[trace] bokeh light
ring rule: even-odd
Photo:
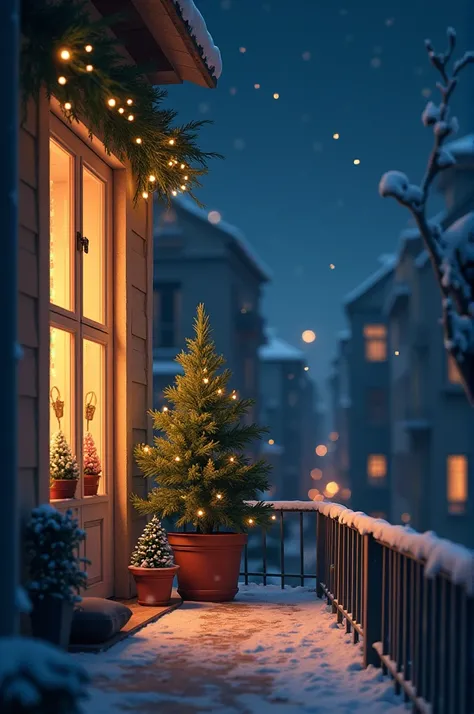
[[[337,494],[339,490],[339,485],[334,481],[330,481],[326,486],[325,492],[330,496],[333,496]]]
[[[315,341],[316,339],[316,333],[312,330],[304,330],[302,334],[302,340],[306,343],[311,343]]]
[[[312,479],[315,480],[319,480],[322,478],[323,474],[322,470],[320,469],[314,468],[310,473]]]
[[[320,495],[319,494],[319,490],[314,488],[313,488],[308,491],[308,498],[312,500],[315,500],[316,496]]]
[[[321,444],[316,447],[315,451],[317,455],[322,457],[326,455],[328,451],[327,447],[323,444]]]
[[[219,223],[221,220],[221,215],[218,211],[212,210],[214,211],[210,211],[208,215],[208,219],[210,223],[215,225]]]
[[[339,438],[339,433],[334,431],[329,434],[329,439],[334,442],[338,440]]]

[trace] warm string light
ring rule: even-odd
[[[175,459],[176,462],[180,462],[181,460],[179,456],[176,456]]]
[[[63,86],[67,83],[66,77],[62,76],[61,75],[58,79],[58,83]]]
[[[205,384],[208,384],[209,382],[209,378],[205,377],[203,380],[204,385]]]
[[[252,518],[249,518],[248,521],[249,525],[253,525],[254,521]]]
[[[141,143],[142,145],[142,139],[139,137],[138,136],[135,140],[135,143],[140,145]]]
[[[218,500],[222,500],[222,494],[218,493],[217,495],[216,493],[216,497]]]
[[[92,72],[93,70],[94,69],[92,64],[87,64],[86,67],[86,71],[88,72]]]
[[[88,44],[85,46],[85,50],[87,53],[91,53],[93,50],[93,49],[92,45]]]
[[[150,450],[149,446],[145,445],[143,450],[145,453],[149,453],[150,451]]]
[[[218,389],[217,392],[217,394],[221,395],[223,392],[223,390],[222,389]]]
[[[66,60],[66,61],[70,59],[71,56],[69,50],[65,49],[63,49],[60,51],[60,55],[61,59]]]
[[[204,511],[201,509],[200,508],[197,512],[197,514],[200,518],[201,517],[204,515]]]
[[[64,108],[68,111],[70,111],[72,107],[72,103],[71,102],[67,102],[64,104]]]
[[[276,520],[276,516],[274,515],[272,515],[271,518],[271,520]]]
[[[168,407],[164,406],[166,407],[163,407],[163,412],[167,412],[169,411]]]

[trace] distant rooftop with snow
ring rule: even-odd
[[[396,264],[397,260],[396,256],[391,254],[384,254],[378,258],[382,266],[357,287],[345,296],[343,304],[347,306],[353,303],[374,287],[393,270]]]
[[[225,234],[233,240],[234,244],[243,256],[253,267],[260,275],[263,281],[269,281],[273,278],[271,272],[267,265],[260,258],[247,240],[238,228],[222,220],[216,224],[208,222],[208,212],[199,207],[191,198],[183,195],[173,199],[173,203],[177,208],[185,211],[204,221],[212,228]]]
[[[303,351],[291,345],[282,339],[277,337],[274,331],[268,328],[267,333],[267,344],[265,344],[259,348],[259,357],[264,361],[305,361],[305,356]]]
[[[215,44],[204,19],[193,0],[173,0],[174,4],[187,26],[190,34],[199,49],[207,67],[212,75],[217,79],[222,75],[222,60],[220,50]]]

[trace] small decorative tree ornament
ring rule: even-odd
[[[92,496],[97,494],[99,480],[102,470],[101,464],[96,445],[93,436],[90,432],[86,432],[83,443],[83,462],[84,484],[84,496]]]
[[[73,498],[79,477],[79,467],[63,432],[60,430],[51,436],[50,445],[50,496],[54,499]]]

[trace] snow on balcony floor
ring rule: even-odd
[[[107,652],[97,655],[72,655],[86,666],[94,678],[91,698],[84,706],[84,712],[96,714],[117,714],[122,711],[146,714],[200,714],[204,712],[223,714],[290,714],[304,712],[318,714],[360,712],[366,714],[398,714],[407,711],[393,691],[391,682],[373,668],[362,670],[360,645],[353,646],[350,636],[339,626],[323,601],[316,599],[315,592],[306,589],[251,585],[242,587],[234,603],[223,604],[188,603]]]

